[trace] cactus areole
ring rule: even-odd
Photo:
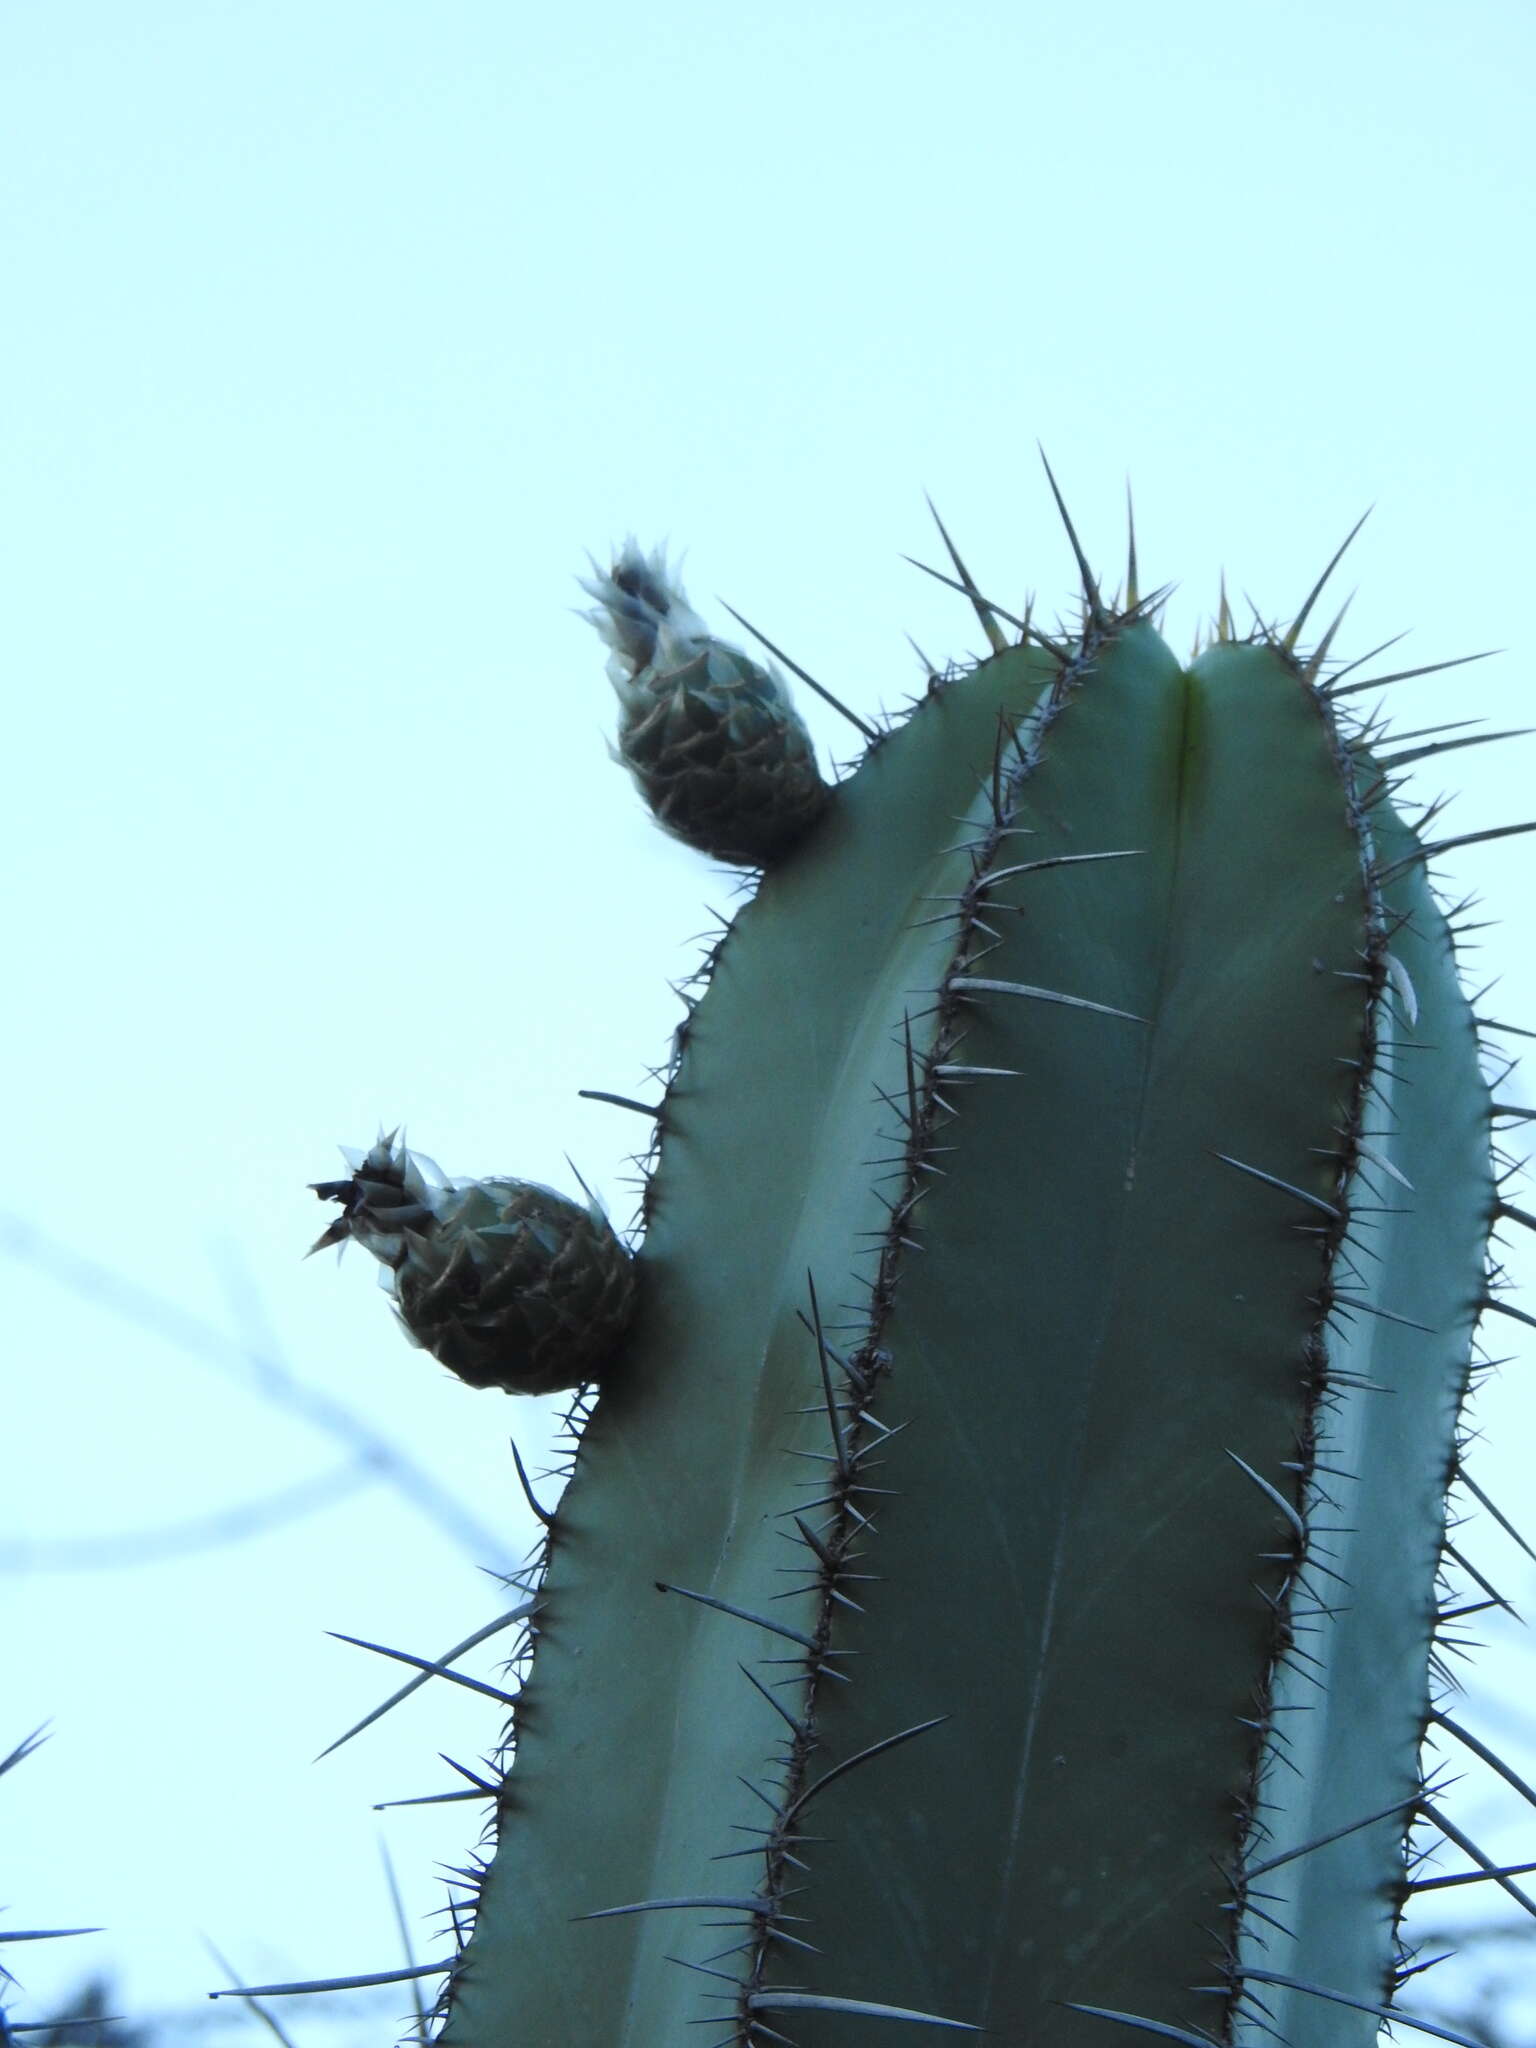
[[[643,765],[656,697],[623,754],[670,829],[703,815],[706,851],[765,845],[776,782],[794,826],[710,960],[656,1114],[634,1318],[583,1418],[572,1478],[551,1520],[474,1919],[442,1998],[449,2048],[828,2048],[973,2031],[1027,2048],[1090,2048],[1138,2032],[1176,2041],[1370,2048],[1402,1975],[1407,1832],[1434,1815],[1420,1745],[1442,1730],[1437,1651],[1448,1489],[1460,1478],[1461,1426],[1499,1201],[1477,1031],[1425,865],[1450,842],[1420,839],[1393,804],[1394,763],[1306,622],[1239,637],[1227,611],[1187,667],[1164,644],[1135,585],[1134,548],[1125,598],[1111,602],[1086,571],[1081,626],[1058,638],[1000,612],[952,559],[993,651],[941,678],[826,796],[810,800],[796,745],[751,733],[740,817],[720,776],[735,724],[764,714],[759,674],[689,617],[673,734]],[[682,598],[632,550],[591,587],[635,675]]]

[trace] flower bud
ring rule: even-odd
[[[397,1146],[391,1133],[365,1154],[343,1151],[354,1172],[345,1180],[312,1184],[320,1199],[341,1202],[342,1211],[311,1249],[354,1240],[375,1256],[408,1336],[469,1384],[524,1393],[548,1393],[597,1379],[611,1360],[632,1315],[636,1291],[634,1261],[595,1203],[585,1207],[540,1184],[508,1179],[448,1181],[430,1160]]]
[[[786,851],[824,809],[831,791],[817,769],[812,741],[779,674],[711,636],[668,571],[662,549],[646,557],[630,539],[611,568],[581,585],[599,604],[586,614],[612,650],[607,672],[622,705],[615,757],[627,767],[662,828],[715,858],[741,865],[765,865]]]

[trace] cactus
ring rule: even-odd
[[[1317,589],[1290,626],[1238,634],[1228,609],[1186,668],[1160,639],[1131,554],[1123,599],[1102,593],[1067,522],[1084,581],[1081,624],[1053,635],[987,601],[950,548],[992,653],[942,677],[794,827],[710,959],[657,1108],[633,1325],[582,1399],[575,1472],[549,1524],[488,1863],[474,1872],[475,1919],[444,1992],[446,2048],[743,2048],[788,2040],[810,2048],[975,2031],[1035,2048],[1084,2048],[1138,2031],[1171,2041],[1369,2045],[1397,1994],[1409,1829],[1440,1818],[1420,1755],[1426,1735],[1464,1739],[1443,1705],[1437,1596],[1479,1315],[1499,1309],[1485,1248],[1501,1212],[1477,1030],[1425,867],[1453,842],[1416,834],[1392,802],[1404,751],[1349,715],[1360,682],[1301,640]],[[633,549],[593,588],[622,649],[626,595],[663,621],[681,596]],[[765,861],[760,782],[736,811],[716,778],[706,848]],[[726,759],[736,706],[717,698],[702,746]]]

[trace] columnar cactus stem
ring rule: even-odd
[[[1300,627],[1237,639],[1224,602],[1214,641],[1182,667],[1133,593],[1117,608],[1086,573],[1082,631],[1017,639],[954,557],[995,652],[942,679],[782,841],[753,840],[766,742],[717,727],[703,846],[768,871],[714,955],[661,1106],[634,1325],[616,1349],[547,1538],[535,1643],[474,1926],[445,1995],[448,2048],[660,2048],[698,2022],[715,2048],[837,2048],[889,2032],[973,2031],[1036,2048],[1090,2048],[1122,2028],[1178,2041],[1369,2048],[1396,1988],[1407,1831],[1421,1817],[1445,1521],[1495,1212],[1490,1102],[1447,928],[1375,738],[1350,722],[1323,656],[1298,652]],[[678,784],[633,751],[690,661],[733,689],[659,565],[631,547],[592,588],[634,690],[623,754],[667,826],[681,830]],[[398,1226],[381,1198],[371,1228],[392,1246]]]

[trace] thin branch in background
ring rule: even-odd
[[[0,1539],[0,1571],[90,1571],[141,1566],[246,1540],[319,1511],[349,1497],[381,1477],[369,1452],[328,1472],[236,1506],[154,1529],[101,1536],[37,1541]]]
[[[32,1268],[60,1287],[199,1360],[228,1372],[232,1366],[251,1391],[345,1444],[358,1463],[389,1484],[479,1563],[489,1558],[512,1563],[501,1537],[464,1508],[456,1496],[356,1411],[322,1389],[295,1376],[276,1343],[255,1344],[234,1336],[104,1265],[52,1239],[20,1216],[0,1211],[0,1254]]]
[[[20,1741],[0,1762],[0,1776],[4,1774],[40,1747],[49,1737],[46,1722]]]
[[[381,1836],[379,1847],[395,1919],[406,1963],[413,1973],[410,1982],[415,2021],[414,2036],[420,2048],[427,2048],[429,2033],[429,2016],[427,2004],[423,1997],[419,1978],[415,1973],[417,1962],[397,1878],[387,1845]]]

